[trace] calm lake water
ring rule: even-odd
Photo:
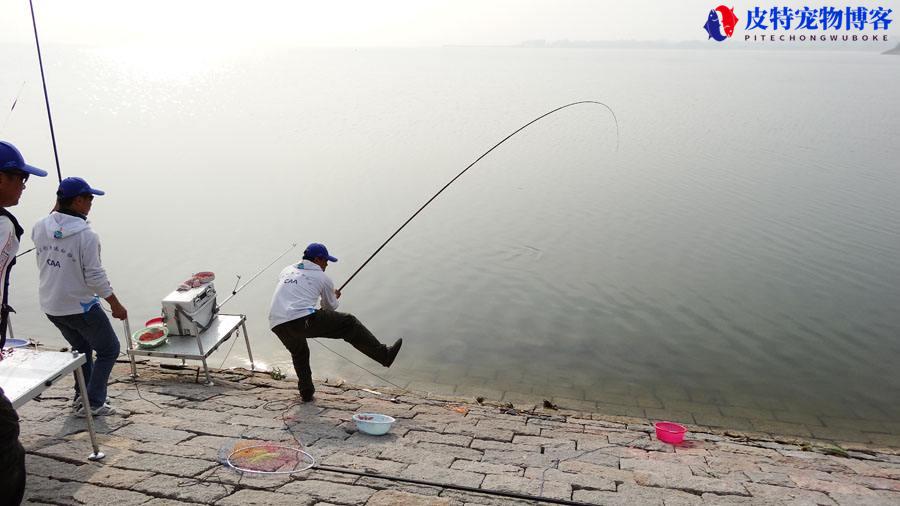
[[[225,306],[225,311],[246,313],[257,360],[290,369],[289,356],[267,327],[267,309],[278,270],[299,257],[304,243],[323,241],[340,261],[327,269],[338,286],[428,197],[489,147],[529,120],[559,105],[586,98],[609,103],[619,119],[619,149],[612,117],[600,106],[570,108],[528,128],[479,163],[423,212],[348,285],[341,302],[386,342],[402,335],[406,344],[388,379],[429,389],[439,384],[620,404],[623,396],[686,401],[871,419],[900,434],[900,339],[900,179],[897,135],[900,123],[900,58],[857,52],[624,50],[464,48],[428,49],[270,49],[252,55],[48,47],[44,54],[63,175],[80,175],[110,194],[96,200],[90,220],[102,237],[105,266],[134,326],[157,313],[160,299],[194,271],[215,270],[221,301],[241,274],[244,281],[295,241],[300,245]],[[12,47],[0,57],[23,71],[0,77],[0,103],[9,103],[26,80],[19,104],[0,134],[20,146],[29,162],[54,170],[33,49]],[[34,257],[20,258],[12,289],[17,334],[62,346],[63,340],[38,309]],[[52,206],[55,178],[30,181],[22,204],[14,210],[27,229]],[[315,375],[382,385],[382,381],[313,346]],[[327,344],[380,375],[386,371],[342,343]],[[225,365],[244,365],[247,353],[239,343]],[[217,367],[226,356],[220,352],[210,362]]]

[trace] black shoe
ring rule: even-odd
[[[393,363],[401,348],[403,340],[400,337],[393,345],[387,349],[387,357],[385,361],[382,365],[385,367],[390,367]]]
[[[315,390],[300,390],[301,400],[305,403],[310,402],[314,400],[314,396]]]

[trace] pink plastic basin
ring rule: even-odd
[[[657,422],[655,425],[656,434],[658,439],[663,442],[671,444],[678,444],[682,442],[687,429],[683,426],[679,424],[671,422]]]

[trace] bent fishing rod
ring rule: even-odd
[[[593,104],[605,107],[612,115],[616,128],[616,151],[618,151],[619,141],[619,125],[614,112],[609,106],[602,102],[590,100],[584,100],[571,103],[558,107],[537,117],[514,131],[508,135],[476,159],[446,184],[430,198],[377,248],[359,268],[337,289],[341,291],[396,235],[446,189],[471,168],[495,149],[512,137],[529,126],[550,115],[563,109],[574,106],[584,104]]]

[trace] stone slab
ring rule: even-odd
[[[309,497],[318,501],[328,501],[340,504],[364,504],[375,492],[375,490],[365,487],[315,480],[306,480],[304,481],[295,481],[283,486],[276,490],[278,493],[301,497]]]

